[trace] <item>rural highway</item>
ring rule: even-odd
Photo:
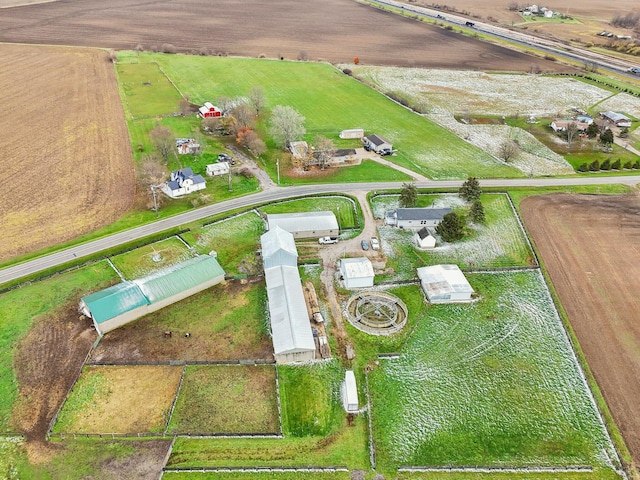
[[[373,183],[328,184],[287,187],[273,187],[264,191],[196,209],[151,223],[69,248],[0,270],[0,285],[80,258],[173,228],[229,211],[300,196],[333,193],[348,193],[356,191],[370,191],[394,189],[401,189],[402,182],[371,182]],[[479,181],[482,187],[538,187],[615,184],[640,185],[640,175],[633,176],[584,177],[564,178],[518,179],[492,179]],[[453,181],[419,181],[415,183],[418,188],[459,188],[463,180]]]

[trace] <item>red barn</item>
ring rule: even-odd
[[[217,117],[221,117],[222,113],[220,109],[209,102],[205,102],[203,106],[199,108],[199,115],[203,118]]]

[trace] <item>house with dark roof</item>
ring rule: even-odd
[[[196,191],[201,190],[206,188],[206,180],[201,175],[193,173],[192,169],[187,167],[182,169],[171,172],[170,180],[161,187],[162,191],[168,196],[172,198],[177,198]]]
[[[453,210],[450,208],[397,208],[386,213],[385,218],[385,224],[400,228],[417,229],[421,229],[424,227],[436,227],[442,220],[444,216]]]
[[[393,153],[393,148],[391,143],[382,137],[376,134],[373,134],[368,136],[363,137],[363,141],[365,149],[383,155],[387,155]]]

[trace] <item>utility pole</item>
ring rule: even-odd
[[[230,162],[227,163],[228,167],[228,191],[231,192],[232,192],[232,185],[231,170],[231,166]]]
[[[279,157],[276,161],[277,171],[277,184],[280,185],[280,176],[279,161]]]

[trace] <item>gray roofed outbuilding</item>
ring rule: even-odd
[[[334,213],[330,211],[317,211],[315,212],[303,212],[280,214],[267,214],[268,229],[270,230],[277,226],[292,234],[296,238],[319,238],[325,236],[335,236],[339,235],[339,227],[337,219]]]

